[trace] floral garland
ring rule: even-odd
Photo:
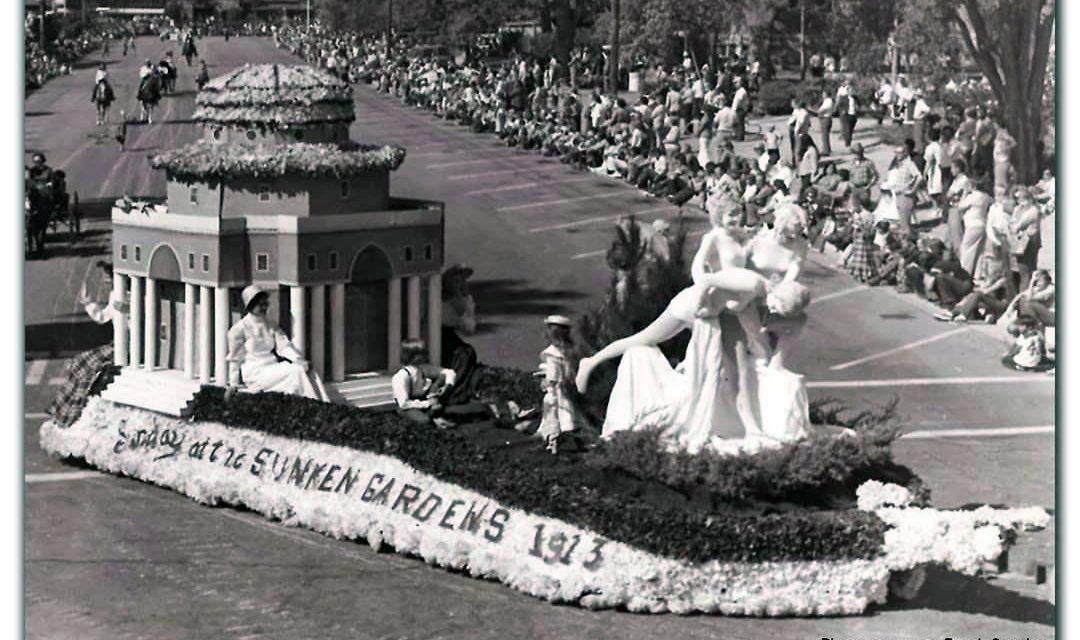
[[[200,140],[181,148],[151,157],[151,166],[157,169],[164,169],[170,177],[183,181],[205,180],[209,179],[218,180],[241,177],[254,178],[279,178],[293,173],[311,177],[320,176],[344,177],[378,169],[396,170],[404,160],[406,153],[403,148],[392,146],[357,146],[353,148],[321,143],[294,143],[269,147],[244,143],[223,145],[204,140]]]
[[[238,126],[257,126],[272,130],[293,126],[326,123],[351,122],[355,120],[353,103],[320,103],[312,105],[276,104],[252,106],[227,106],[199,105],[192,116],[194,121],[209,124],[215,123]]]
[[[389,456],[206,423],[194,424],[116,405],[95,396],[73,426],[64,430],[47,422],[41,429],[41,445],[53,455],[81,458],[108,471],[170,487],[201,502],[244,506],[290,525],[308,527],[339,539],[365,540],[375,548],[386,545],[439,566],[468,571],[472,576],[497,579],[516,589],[553,602],[569,602],[592,608],[625,607],[631,611],[771,616],[854,615],[886,599],[891,572],[912,571],[903,582],[908,595],[921,584],[920,566],[934,561],[966,572],[1001,552],[1010,529],[1045,526],[1049,516],[1042,509],[957,512],[882,507],[878,513],[893,526],[879,557],[870,559],[767,562],[689,562],[653,555],[568,523],[504,506],[485,496],[422,473]],[[900,498],[899,488],[881,485],[863,493]],[[944,542],[926,545],[925,528]]]

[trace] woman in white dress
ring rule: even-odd
[[[924,151],[925,164],[923,177],[927,193],[939,211],[944,212],[945,208],[944,194],[945,190],[944,179],[945,151],[939,141],[940,137],[940,130],[932,127],[927,134],[929,141]]]
[[[243,318],[230,328],[228,335],[230,370],[230,390],[235,390],[242,381],[246,390],[252,392],[277,392],[302,396],[323,401],[330,401],[321,380],[317,374],[309,371],[307,362],[281,329],[268,317],[269,295],[256,285],[250,285],[241,292],[246,312]]]

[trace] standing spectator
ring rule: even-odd
[[[920,153],[924,150],[926,139],[926,120],[931,111],[929,105],[925,102],[923,91],[920,89],[913,91],[913,97],[911,101],[910,117],[911,119],[911,135],[915,142],[915,152]]]
[[[963,227],[963,236],[961,244],[961,265],[970,272],[974,272],[975,266],[986,247],[989,211],[994,199],[988,194],[985,185],[978,181],[973,181],[970,188],[960,199],[955,207],[961,212]]]
[[[745,84],[741,76],[735,78],[734,84],[735,88],[734,95],[732,101],[732,108],[735,114],[734,123],[734,140],[739,141],[745,140],[745,133],[746,117],[749,110],[749,95],[744,85]]]
[[[993,160],[994,186],[995,190],[1000,188],[1008,190],[1011,184],[1012,170],[1012,156],[1013,150],[1017,143],[1009,133],[1003,123],[999,122],[997,126],[993,141]]]
[[[924,151],[924,162],[923,177],[927,193],[939,212],[944,216],[946,209],[946,205],[944,195],[945,191],[943,170],[944,160],[944,150],[939,141],[940,135],[940,129],[932,128],[927,135],[929,142]]]
[[[906,235],[911,233],[911,218],[914,210],[915,198],[920,179],[920,172],[910,157],[906,146],[899,146],[894,149],[894,157],[886,177],[885,183],[881,187],[882,191],[889,191],[892,195],[896,216],[901,232]]]
[[[1022,186],[1015,188],[1014,197],[1017,203],[1011,219],[1011,239],[1010,248],[1016,262],[1017,270],[1019,274],[1019,290],[1026,290],[1033,274],[1037,267],[1038,252],[1041,247],[1041,221],[1040,210],[1028,188]]]
[[[797,174],[800,180],[800,192],[810,188],[811,183],[817,174],[819,161],[819,156],[817,148],[809,134],[802,134],[799,141],[800,154],[798,158],[798,167]]]
[[[822,101],[815,113],[821,140],[821,153],[826,156],[831,156],[831,136],[832,120],[835,110],[835,103],[828,91],[822,91]]]
[[[792,100],[793,110],[792,114],[788,121],[790,145],[793,162],[802,157],[801,148],[798,141],[804,140],[803,136],[808,134],[810,126],[810,116],[805,100]]]
[[[854,155],[849,169],[850,181],[856,196],[861,199],[869,197],[872,190],[879,180],[879,176],[876,166],[872,161],[865,157],[863,145],[859,142],[855,142],[851,148]]]

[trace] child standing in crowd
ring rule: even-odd
[[[574,344],[571,332],[572,322],[564,315],[550,315],[545,320],[546,331],[549,344],[540,355],[540,368],[534,375],[543,378],[542,383],[544,391],[542,418],[537,435],[545,440],[547,450],[553,453],[557,453],[561,436],[576,430],[580,421],[569,394],[569,384],[574,378],[576,370],[573,360]]]

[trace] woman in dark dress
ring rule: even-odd
[[[473,273],[472,269],[463,265],[454,265],[443,274],[442,311],[441,366],[453,369],[456,375],[456,381],[451,394],[450,402],[468,402],[476,395],[479,375],[479,364],[475,349],[462,338],[476,332],[476,316],[474,300],[468,290],[467,280]]]

